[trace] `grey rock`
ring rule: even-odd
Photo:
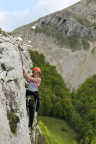
[[[5,38],[1,36],[2,42],[0,45],[0,53],[1,57],[0,62],[0,130],[1,128],[0,135],[0,144],[37,144],[39,140],[39,137],[43,137],[42,136],[39,126],[37,124],[37,113],[35,114],[34,121],[34,128],[33,128],[31,137],[30,139],[28,124],[28,118],[26,108],[26,98],[25,96],[26,92],[25,85],[25,81],[23,75],[23,66],[28,71],[31,73],[32,71],[32,62],[29,55],[28,50],[21,42],[17,40],[17,38],[8,37]],[[16,134],[14,135],[11,130],[9,124],[9,122],[7,116],[7,111],[11,111],[19,117],[20,121],[17,126]]]
[[[26,111],[25,94],[25,86],[24,82],[22,66],[21,57],[19,52],[18,47],[15,46],[15,42],[13,45],[12,42],[11,40],[10,42],[10,38],[4,38],[4,36],[1,44],[0,42],[0,57],[1,55],[0,64],[0,130],[1,128],[0,135],[0,144],[22,144],[20,143],[27,144],[31,144],[29,133],[28,124],[28,119]],[[10,129],[9,122],[7,118],[7,110],[10,110],[17,114],[20,120],[17,127],[17,131],[16,135],[12,134],[12,133]],[[32,63],[31,64],[32,66]]]
[[[89,28],[90,36],[93,40],[96,40],[96,29],[95,28],[91,28],[90,30]]]
[[[70,36],[71,35],[76,35],[82,38],[87,38],[91,37],[94,40],[96,40],[96,31],[94,28],[94,32],[92,28],[90,29],[91,26],[96,25],[96,1],[84,0],[82,0],[82,1],[70,7],[59,12],[54,13],[40,19],[38,23],[39,23],[39,26],[43,26],[45,25],[49,27],[50,28],[52,27],[56,29],[57,32],[63,32],[61,33],[66,34]],[[90,27],[87,26],[90,25]]]
[[[0,129],[2,129],[2,131],[0,133],[0,143],[3,144],[19,144],[23,143],[30,144],[30,138],[28,135],[27,117],[26,113],[25,100],[25,92],[23,75],[22,68],[22,64],[20,58],[19,52],[17,48],[9,42],[6,42],[7,39],[7,41],[10,39],[4,38],[5,42],[3,41],[4,42],[0,45],[0,49],[1,51],[2,57],[0,61],[0,71],[1,69],[2,73],[0,73]],[[19,119],[20,117],[20,122],[18,125],[17,131],[17,135],[15,137],[12,133],[10,129],[7,117],[7,111],[8,107],[15,112],[18,113]],[[3,54],[2,52],[4,49],[5,48],[6,50]],[[1,74],[2,76],[3,81],[1,83]],[[5,76],[4,74],[5,72]],[[27,140],[26,138],[27,136]]]

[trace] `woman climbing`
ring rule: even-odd
[[[28,74],[24,68],[23,67],[24,77],[29,83],[29,85],[27,89],[26,90],[26,103],[27,109],[29,116],[29,127],[32,128],[33,121],[34,117],[34,111],[38,112],[39,108],[39,98],[38,89],[40,85],[41,81],[40,75],[41,73],[41,71],[39,67],[34,67],[32,70],[33,74],[31,75]]]

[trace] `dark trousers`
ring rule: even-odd
[[[27,110],[29,117],[29,127],[32,127],[34,116],[34,111],[38,112],[39,108],[39,96],[38,91],[34,92],[32,92],[28,90],[26,92],[26,104]],[[36,106],[34,106],[34,101],[35,100]],[[34,97],[34,100],[32,98],[31,100],[31,97]],[[29,95],[30,97],[30,98],[29,100],[28,97]]]

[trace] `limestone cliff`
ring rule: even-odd
[[[6,37],[1,34],[0,37],[0,144],[35,144],[38,137],[40,133],[40,129],[36,126],[38,125],[34,125],[34,128],[32,132],[31,138],[30,139],[28,124],[28,118],[26,110],[26,103],[25,92],[26,92],[25,88],[25,84],[23,75],[23,71],[22,66],[26,67],[26,69],[30,71],[32,67],[32,63],[30,57],[30,56],[27,51],[26,48],[21,46],[23,41],[19,42],[17,38],[14,38],[10,36],[6,36]],[[35,120],[36,122],[36,117]]]

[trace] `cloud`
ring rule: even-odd
[[[5,19],[5,17],[6,13],[4,12],[0,12],[0,25],[2,25],[4,23]]]
[[[6,11],[2,12],[1,10],[0,15],[0,27],[4,29],[5,30],[10,31],[20,26],[31,22],[34,21],[40,17],[44,16],[48,14],[59,10],[69,6],[69,5],[73,5],[72,4],[77,2],[80,0],[45,0],[47,1],[43,0],[38,0],[38,3],[35,4],[32,8],[33,9],[28,9],[28,8],[21,11],[19,10],[11,12],[8,11],[4,12]]]
[[[31,21],[32,15],[31,16],[30,11],[31,10],[27,9],[23,11],[6,12],[0,12],[0,27],[5,30],[9,31],[14,29],[15,28],[24,24],[27,23],[28,20],[28,22]]]

